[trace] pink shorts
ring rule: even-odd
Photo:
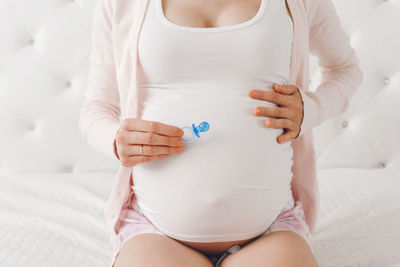
[[[143,213],[135,208],[137,206],[131,207],[126,206],[122,209],[121,216],[123,216],[122,222],[123,221],[116,239],[111,242],[110,248],[112,252],[111,263],[112,267],[121,247],[131,238],[142,233],[154,233],[164,235],[159,229],[155,227]],[[293,198],[264,233],[259,236],[267,235],[268,233],[280,230],[287,230],[292,231],[300,235],[306,240],[312,251],[314,254],[314,250],[312,246],[312,236],[306,223],[301,201],[296,201],[294,204]],[[210,256],[209,259],[214,263],[216,257]]]

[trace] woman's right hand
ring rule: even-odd
[[[136,118],[129,118],[124,120],[123,120],[114,140],[114,145],[115,151],[122,165],[126,167],[131,167],[144,162],[147,162],[165,157],[170,154],[184,151],[184,142],[180,138],[185,134],[181,128],[175,126],[153,121],[144,120]],[[143,155],[140,155],[140,146],[143,145]]]

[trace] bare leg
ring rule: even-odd
[[[144,233],[146,234],[141,234],[129,239],[120,250],[113,266],[116,267],[157,267],[161,266],[166,267],[185,267],[189,266],[194,267],[213,267],[213,265],[209,259],[202,253],[194,249],[190,248],[167,236],[150,233]]]
[[[237,252],[226,257],[224,261],[222,262],[221,267],[240,267],[244,266],[251,267],[318,267],[317,261],[313,254],[311,249],[306,241],[299,235],[291,231],[282,230],[284,231],[275,231],[267,234],[259,238],[243,247]]]

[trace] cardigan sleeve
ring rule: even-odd
[[[84,103],[80,110],[79,127],[80,133],[92,148],[106,156],[113,159],[118,160],[117,156],[114,149],[114,141],[120,125],[119,115],[120,116],[119,96],[113,52],[112,31],[112,18],[111,5],[109,0],[98,0],[95,5],[92,22],[91,45],[91,50],[89,58],[89,70],[87,86],[84,95]]]
[[[319,125],[332,117],[340,114],[347,110],[351,96],[353,95],[363,80],[363,74],[359,66],[359,61],[354,50],[351,46],[333,4],[331,0],[316,0],[314,8],[310,13],[309,52],[318,58],[318,64],[321,69],[322,77],[321,82],[314,92],[301,90],[300,91],[303,103],[303,110],[304,114],[300,132],[298,136],[300,136],[305,132]]]

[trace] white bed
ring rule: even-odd
[[[82,266],[107,266],[108,254],[108,239],[103,218],[103,207],[110,191],[114,177],[113,173],[48,174],[38,174],[3,176],[0,180],[0,237],[0,266],[8,267],[55,266],[61,267]],[[367,170],[340,168],[319,171],[321,199],[321,209],[318,229],[314,236],[316,252],[320,267],[339,266],[363,266],[367,267],[400,266],[400,181],[398,171],[386,169]]]

